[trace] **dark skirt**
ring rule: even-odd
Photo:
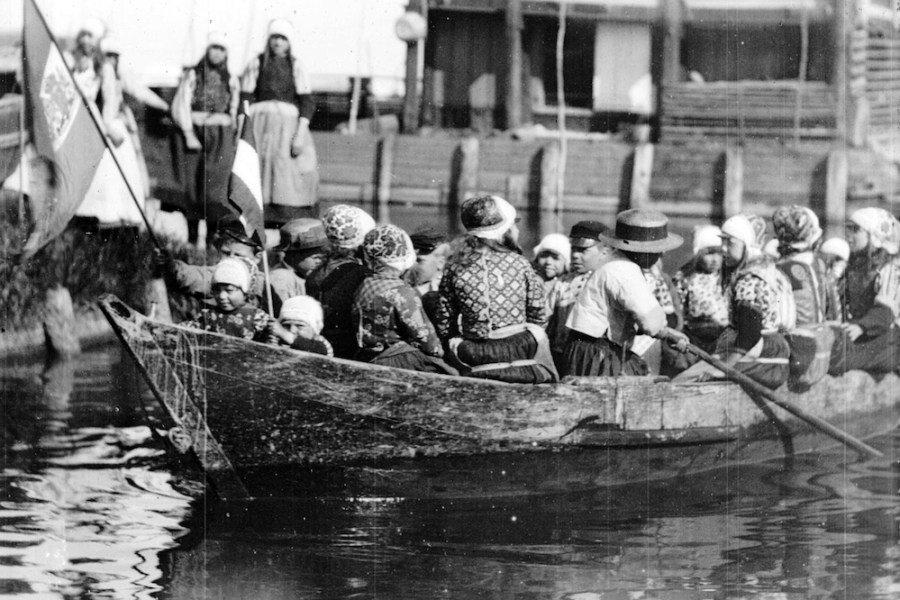
[[[501,339],[467,339],[462,341],[457,348],[457,356],[462,362],[471,367],[492,364],[534,359],[538,349],[538,343],[528,330]],[[461,369],[468,376],[514,383],[548,383],[555,379],[541,364],[520,366],[512,366],[482,371],[467,372]]]
[[[634,353],[604,338],[593,338],[575,331],[570,331],[569,338],[564,354],[563,365],[565,374],[575,376],[603,376],[607,377],[626,376],[646,376],[649,372],[649,367],[643,359]]]
[[[438,358],[426,355],[420,350],[407,343],[403,342],[393,345],[380,353],[364,349],[360,350],[356,357],[357,360],[386,367],[431,373],[457,375],[457,371]]]
[[[850,370],[862,370],[872,373],[887,373],[900,368],[900,329],[896,326],[891,326],[885,334],[875,337],[859,337],[855,342],[851,341],[843,331],[837,330],[832,351],[828,374],[834,376],[841,375]]]
[[[187,150],[182,132],[174,132],[172,139],[172,154],[174,175],[183,195],[183,201],[170,203],[183,212],[190,222],[206,218],[211,231],[213,231],[219,219],[225,214],[231,212],[228,206],[227,187],[235,152],[235,130],[232,126],[214,125],[193,128],[195,133],[202,144],[202,149],[198,151]]]
[[[785,337],[779,333],[763,333],[763,346],[757,361],[750,359],[736,363],[733,368],[761,384],[771,389],[776,389],[787,381],[790,373],[789,359],[790,355],[790,348]],[[715,354],[723,358],[735,350],[735,343],[737,336],[737,330],[729,327],[722,334],[717,342]]]

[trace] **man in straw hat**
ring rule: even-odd
[[[564,355],[566,374],[584,376],[647,375],[648,365],[629,349],[636,335],[640,333],[672,342],[682,348],[689,342],[684,334],[668,327],[665,313],[641,271],[654,264],[662,254],[681,245],[681,237],[667,231],[668,219],[659,211],[632,208],[617,215],[615,234],[599,233],[599,240],[612,249],[598,264],[578,297],[566,324],[571,331]]]
[[[516,209],[501,197],[486,195],[468,199],[461,205],[461,222],[468,232],[460,248],[448,261],[439,288],[435,325],[438,333],[448,346],[447,357],[467,375],[510,382],[541,383],[559,380],[551,357],[546,333],[542,327],[546,323],[543,282],[523,255],[517,241]]]

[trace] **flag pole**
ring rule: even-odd
[[[264,208],[263,209],[263,230],[260,236],[260,242],[262,245],[262,259],[264,279],[264,296],[267,302],[268,313],[272,318],[276,318],[273,302],[268,260],[268,255],[266,247],[267,236],[265,234]],[[243,134],[243,129],[246,125],[247,118],[246,117],[249,113],[249,102],[245,99],[242,103],[242,108],[241,113],[238,117],[237,139],[240,140]]]
[[[99,123],[96,110],[76,81],[69,65],[63,59],[63,63],[78,93],[84,107],[88,112],[103,142],[119,172],[132,199],[147,229],[150,238],[157,249],[164,250],[163,246],[152,230],[150,223],[130,183],[127,178],[104,130]],[[63,56],[62,51],[54,35],[35,0],[26,0],[32,2],[34,8],[58,53]]]

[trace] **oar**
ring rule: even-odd
[[[787,411],[823,433],[860,452],[873,457],[883,457],[883,453],[824,420],[808,413],[788,402],[772,391],[739,371],[726,365],[703,350],[692,344],[688,344],[687,351],[695,355],[710,365],[724,373],[727,378],[739,384],[748,390]]]

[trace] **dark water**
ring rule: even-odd
[[[150,401],[115,345],[90,350],[74,362],[45,365],[39,360],[1,362],[2,474],[0,478],[0,596],[43,598],[494,598],[583,600],[661,598],[900,598],[900,433],[873,440],[887,457],[865,462],[841,451],[797,460],[789,472],[776,462],[658,486],[600,490],[588,493],[495,501],[486,500],[446,503],[371,498],[312,501],[227,504],[202,496],[202,479],[177,467],[164,456],[142,423],[142,401]]]

